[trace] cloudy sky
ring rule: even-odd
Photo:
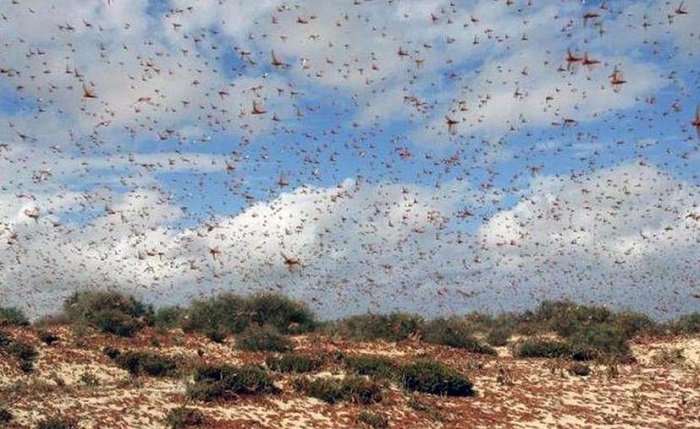
[[[522,0],[449,1],[325,0],[299,2],[211,0],[17,0],[0,4],[0,305],[18,305],[32,316],[58,311],[62,300],[76,289],[117,288],[159,305],[180,303],[221,292],[277,291],[307,302],[324,318],[364,312],[417,311],[428,315],[528,309],[541,300],[563,298],[643,311],[664,319],[700,309],[700,110],[699,3],[655,0],[626,1]]]

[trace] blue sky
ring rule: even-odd
[[[130,1],[73,2],[30,1],[0,6],[3,59],[0,64],[0,304],[22,306],[32,316],[56,310],[61,298],[80,288],[116,287],[154,302],[171,304],[225,290],[242,292],[273,289],[310,302],[327,318],[357,312],[402,310],[441,314],[483,309],[498,311],[527,308],[542,299],[562,298],[639,309],[663,318],[698,309],[698,161],[699,138],[694,127],[700,82],[695,17],[700,11],[693,2],[482,1],[306,2]]]

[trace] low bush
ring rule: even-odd
[[[681,316],[676,321],[671,323],[671,332],[678,334],[696,334],[700,333],[700,312],[696,312]]]
[[[131,296],[111,291],[84,291],[76,292],[63,302],[63,314],[67,320],[73,323],[83,324],[95,327],[103,332],[128,337],[134,336],[139,330],[152,322],[153,314],[153,309]]]
[[[486,342],[493,347],[499,347],[506,346],[513,333],[512,329],[507,327],[496,327],[488,331],[486,338]]]
[[[389,423],[387,418],[383,415],[373,412],[366,410],[361,410],[357,415],[355,419],[356,423],[363,423],[367,425],[372,428],[378,429],[389,428]]]
[[[266,360],[266,366],[273,371],[285,373],[306,373],[318,370],[323,364],[323,359],[313,356],[295,353],[290,353],[277,357],[270,356]]]
[[[234,395],[251,394],[264,394],[275,393],[279,392],[264,369],[255,365],[238,366],[228,365],[206,365],[196,369],[194,377],[194,383],[187,387],[187,396],[192,400],[211,401],[229,398]]]
[[[295,390],[304,392],[307,395],[324,401],[332,404],[343,401],[348,401],[360,404],[368,404],[380,402],[382,399],[382,387],[374,381],[368,380],[362,377],[352,376],[347,376],[343,378],[321,377],[313,379],[303,378],[294,379],[293,384]]]
[[[450,367],[434,361],[425,360],[403,365],[399,370],[399,378],[401,386],[410,391],[415,391],[437,395],[456,396],[470,396],[474,395],[473,385],[464,375]]]
[[[24,314],[22,310],[16,307],[0,307],[0,327],[5,326],[27,326],[30,324],[28,318]]]
[[[604,358],[614,358],[621,363],[626,363],[633,362],[634,358],[626,338],[624,331],[617,327],[604,324],[595,324],[587,327],[577,332],[568,339],[575,360],[580,361],[592,360]]]
[[[48,418],[41,421],[37,424],[36,429],[77,429],[79,428],[77,420],[70,418],[56,416],[54,417]]]
[[[19,360],[19,366],[22,371],[26,373],[29,373],[33,371],[34,362],[38,356],[38,351],[33,346],[18,340],[14,340],[4,333],[0,332],[0,357],[4,354],[15,358]]]
[[[174,329],[180,326],[186,313],[185,309],[179,306],[165,306],[157,309],[153,317],[153,325],[156,329],[163,330],[167,330]]]
[[[145,375],[159,377],[174,376],[178,376],[178,365],[176,360],[170,357],[160,355],[156,353],[143,351],[126,351],[115,356],[114,359],[118,366],[128,371],[133,375]]]
[[[344,362],[345,366],[349,371],[361,375],[365,375],[377,379],[390,379],[394,377],[396,373],[397,367],[396,363],[392,359],[383,356],[363,355],[353,355],[345,357]]]
[[[591,371],[590,367],[584,363],[580,362],[571,362],[567,369],[570,374],[578,376],[586,376],[590,375]]]
[[[565,342],[555,340],[533,339],[527,339],[517,344],[514,349],[514,356],[521,358],[550,358],[571,357],[573,352],[571,346]]]
[[[236,348],[247,351],[287,352],[293,350],[293,345],[290,339],[279,333],[275,327],[271,326],[262,326],[264,327],[251,326],[236,338]]]
[[[43,342],[48,345],[52,345],[61,339],[55,334],[49,331],[40,330],[37,334],[38,338]]]
[[[445,345],[451,347],[464,349],[474,353],[496,355],[496,350],[487,345],[482,344],[473,336],[473,332],[464,319],[454,317],[448,318],[440,318],[429,321],[422,326],[420,332],[422,339],[426,342],[436,344]]]
[[[204,414],[200,410],[183,406],[182,407],[172,408],[167,414],[165,421],[168,426],[172,429],[181,429],[196,426],[204,426],[205,424]]]
[[[312,331],[317,327],[315,316],[304,304],[293,301],[288,298],[278,294],[266,293],[257,294],[246,297],[230,293],[224,293],[208,299],[192,302],[186,312],[186,317],[183,317],[182,328],[186,331],[208,332],[217,331],[227,335],[240,333],[252,326],[270,325],[276,328],[281,334],[294,334]]]
[[[13,420],[13,416],[11,412],[4,406],[0,405],[0,424],[7,423],[8,423]]]
[[[407,339],[410,335],[418,333],[419,329],[423,322],[423,318],[417,315],[402,313],[394,313],[387,315],[368,314],[352,316],[335,322],[328,328],[333,333],[337,333],[343,337],[358,341],[369,341],[382,340],[396,342]]]

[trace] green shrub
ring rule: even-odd
[[[578,361],[605,358],[614,358],[621,363],[634,361],[634,359],[624,331],[617,327],[604,324],[598,324],[589,326],[571,336],[568,340],[573,352],[573,358]]]
[[[388,419],[383,415],[366,410],[361,410],[358,414],[355,419],[357,423],[362,423],[366,424],[372,428],[380,429],[389,427]]]
[[[67,418],[55,416],[47,419],[45,419],[39,422],[36,428],[39,429],[78,429],[78,422],[74,419]]]
[[[623,332],[626,338],[630,339],[638,335],[645,333],[655,333],[658,329],[658,325],[653,319],[646,315],[629,311],[615,313],[613,317],[614,321],[613,324]]]
[[[266,366],[271,370],[284,373],[305,373],[318,370],[323,364],[323,359],[313,356],[295,353],[283,354],[281,357],[273,357],[271,356],[266,359]]]
[[[402,387],[410,391],[415,391],[437,395],[456,396],[470,396],[474,395],[473,385],[464,375],[448,366],[432,361],[425,360],[416,362],[402,366],[399,371],[399,377]]]
[[[258,326],[251,326],[242,333],[236,340],[236,347],[241,350],[252,351],[287,352],[292,350],[293,345],[290,339],[282,335],[272,326],[256,327]]]
[[[270,378],[264,369],[255,365],[238,366],[226,365],[207,365],[197,368],[194,377],[194,383],[187,387],[187,394],[189,398],[194,400],[209,401],[228,398],[234,395],[245,394],[256,394],[277,393],[278,389],[273,384]]]
[[[226,333],[220,330],[211,330],[205,332],[205,336],[210,340],[216,343],[220,344],[224,343],[227,336]]]
[[[593,306],[579,305],[567,300],[562,301],[545,301],[541,303],[535,313],[534,317],[535,321],[542,323],[547,329],[552,330],[562,337],[568,337],[584,329],[589,325],[609,322],[613,319],[613,315],[607,308],[600,306]]]
[[[368,377],[379,379],[389,379],[395,376],[397,366],[393,360],[387,357],[382,356],[360,355],[356,355],[352,356],[347,356],[344,361],[346,369],[356,374],[370,376]]]
[[[182,327],[185,332],[203,332],[220,331],[228,333],[239,333],[249,326],[249,316],[246,310],[246,300],[241,296],[231,293],[224,293],[205,300],[196,300],[191,303],[186,311],[186,317],[182,323]]]
[[[245,297],[230,293],[225,293],[205,300],[192,302],[186,312],[186,316],[182,326],[185,331],[193,331],[206,332],[217,331],[227,334],[239,334],[249,327],[267,325],[273,326],[280,332],[284,334],[293,334],[307,332],[315,329],[317,323],[314,315],[304,304],[298,303],[278,294],[263,293]]]
[[[554,340],[532,339],[527,339],[516,345],[514,352],[514,356],[521,358],[548,358],[571,357],[573,352],[571,346],[565,342]]]
[[[180,429],[195,426],[201,426],[205,425],[205,421],[203,413],[200,410],[183,406],[181,407],[173,408],[167,413],[166,420],[166,424],[172,429]]]
[[[28,319],[24,314],[22,310],[16,307],[0,307],[0,327],[5,326],[27,326],[30,324]]]
[[[474,353],[496,355],[496,351],[492,347],[481,344],[478,340],[473,337],[473,333],[466,322],[462,319],[455,317],[449,318],[440,318],[429,321],[422,326],[420,332],[423,340],[428,343],[445,345],[451,347],[464,349]]]
[[[117,355],[114,359],[118,366],[128,371],[133,375],[145,375],[158,377],[173,376],[178,376],[178,368],[177,361],[170,357],[160,355],[156,353],[143,351],[126,351]]]
[[[700,312],[696,312],[681,316],[678,320],[671,324],[673,332],[679,334],[695,334],[700,333]]]
[[[366,379],[362,377],[351,376],[347,376],[341,379],[329,377],[320,377],[312,380],[307,378],[297,378],[293,383],[295,390],[304,392],[308,396],[316,398],[332,404],[343,401],[348,401],[365,405],[382,401],[382,389],[380,385],[375,382]]]
[[[13,418],[13,416],[11,412],[4,406],[0,405],[0,424],[7,423],[9,423]]]
[[[246,304],[247,309],[254,322],[259,325],[270,325],[275,327],[280,333],[287,334],[297,334],[311,331],[315,329],[317,324],[314,314],[304,304],[293,301],[288,298],[278,294],[270,293],[261,293],[249,297]]]
[[[157,309],[153,317],[153,323],[154,327],[160,330],[167,330],[174,329],[180,326],[183,318],[186,314],[186,310],[179,306],[165,306]]]
[[[147,306],[133,297],[110,291],[84,291],[76,292],[63,302],[63,314],[70,322],[88,325],[98,328],[103,332],[129,337],[135,335],[137,331],[152,322],[153,310],[151,306]]]
[[[382,315],[368,314],[352,316],[335,322],[330,328],[334,333],[337,333],[344,337],[359,341],[369,341],[382,340],[394,342],[405,340],[412,334],[417,333],[423,322],[422,317],[415,315],[403,313],[394,313],[387,315]]]
[[[501,347],[507,345],[508,341],[512,335],[512,329],[507,327],[496,327],[488,331],[486,338],[488,344],[494,347]]]

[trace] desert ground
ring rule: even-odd
[[[514,358],[508,346],[497,348],[498,356],[474,354],[461,349],[424,343],[419,338],[398,342],[351,342],[317,334],[291,337],[297,352],[318,356],[331,356],[340,352],[352,355],[383,355],[400,362],[429,358],[447,364],[467,376],[474,386],[475,396],[449,397],[407,391],[392,383],[386,383],[380,402],[367,405],[346,401],[331,404],[305,395],[291,387],[295,374],[271,372],[278,393],[261,395],[241,395],[221,401],[200,402],[189,399],[185,392],[192,376],[168,377],[135,376],[117,366],[104,352],[105,347],[134,350],[147,350],[174,357],[193,366],[201,364],[263,364],[270,353],[241,351],[232,347],[235,336],[216,343],[199,334],[185,333],[179,329],[167,331],[146,328],[132,338],[123,338],[88,330],[79,330],[66,326],[57,326],[50,329],[60,339],[49,345],[39,340],[35,330],[28,327],[12,327],[5,329],[7,336],[35,346],[39,353],[32,372],[24,373],[12,358],[0,355],[0,405],[11,412],[12,418],[3,428],[35,428],[41,421],[53,416],[72,418],[79,428],[176,428],[166,417],[172,409],[184,406],[200,410],[205,419],[204,427],[221,428],[358,428],[373,427],[356,418],[364,410],[383,417],[390,428],[700,428],[700,338],[696,336],[641,337],[632,342],[636,363],[590,363],[591,375],[577,376],[566,370],[568,362],[558,359]],[[344,377],[343,368],[327,365],[309,376]]]

